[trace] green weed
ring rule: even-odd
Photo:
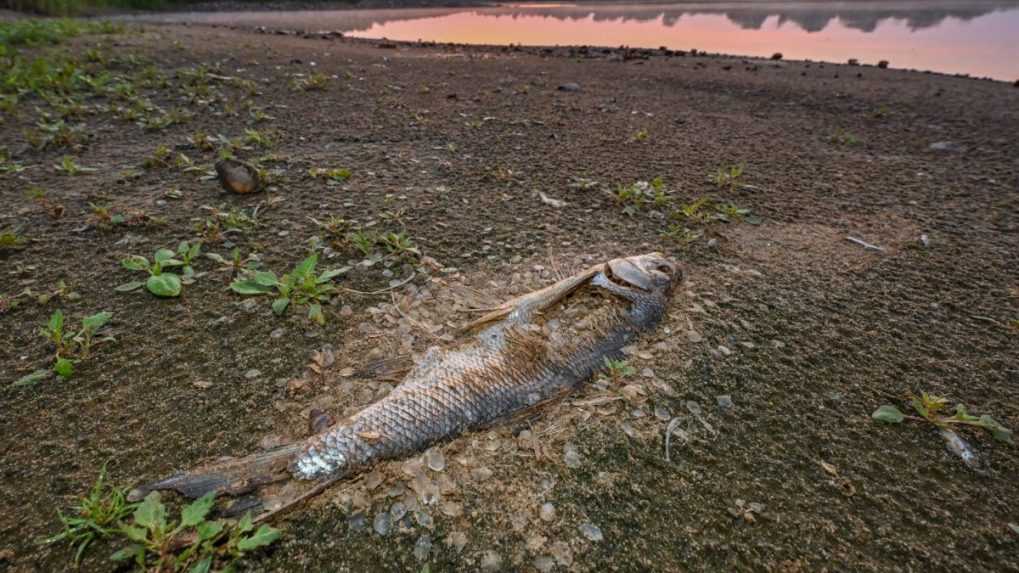
[[[112,319],[112,313],[104,311],[82,319],[82,328],[77,331],[69,331],[65,329],[65,320],[62,311],[58,309],[51,316],[45,327],[39,331],[42,336],[55,346],[53,371],[64,379],[72,376],[74,371],[74,364],[90,357],[93,346],[99,343],[113,341],[113,337],[96,338],[96,333]]]
[[[130,292],[145,286],[149,292],[159,297],[178,297],[182,289],[181,276],[175,273],[166,271],[165,269],[185,266],[185,262],[175,258],[175,252],[168,249],[159,249],[155,253],[151,262],[143,256],[133,255],[121,260],[121,265],[126,269],[136,271],[145,271],[149,273],[147,281],[134,281],[120,285],[114,289],[119,292]],[[182,246],[188,244],[182,242]],[[188,248],[184,247],[186,253]]]
[[[963,425],[981,428],[991,433],[995,440],[1013,444],[1012,432],[988,415],[976,416],[970,415],[964,405],[960,403],[956,405],[953,415],[949,416],[943,412],[948,408],[948,400],[944,397],[928,394],[924,391],[920,397],[911,397],[910,404],[919,416],[908,416],[903,413],[894,405],[884,405],[878,408],[872,415],[873,419],[887,423],[898,424],[905,420],[926,421],[938,427],[947,429],[954,425]]]
[[[719,188],[728,188],[729,191],[735,191],[739,186],[745,170],[742,164],[720,167],[710,179]]]
[[[352,174],[350,170],[345,168],[311,168],[309,171],[309,176],[313,178],[321,178],[326,179],[328,184],[333,185],[339,184],[344,182],[351,177]]]
[[[350,268],[331,269],[315,275],[318,258],[318,254],[313,254],[296,265],[292,271],[279,277],[271,271],[257,271],[247,274],[231,283],[231,288],[234,292],[244,295],[265,295],[275,293],[276,297],[272,304],[273,311],[278,315],[283,314],[291,304],[308,305],[308,318],[319,324],[324,324],[325,318],[322,309],[322,303],[327,302],[339,291],[333,283],[332,279],[348,271]]]
[[[87,496],[81,499],[68,515],[58,511],[58,516],[64,528],[60,533],[42,541],[47,544],[67,542],[75,552],[74,562],[77,567],[88,547],[96,540],[110,537],[118,533],[122,521],[135,510],[137,504],[127,502],[125,490],[111,485],[107,482],[107,475],[105,465],[101,470],[98,478]]]
[[[140,571],[189,571],[193,573],[207,573],[215,567],[217,571],[234,571],[235,563],[257,549],[273,544],[280,536],[280,532],[268,525],[262,524],[256,531],[250,512],[235,524],[220,520],[208,520],[209,515],[214,505],[214,491],[181,508],[179,520],[171,520],[158,492],[151,492],[135,507],[130,521],[121,523],[118,534],[129,541],[129,545],[113,554],[110,560],[133,562]]]
[[[78,164],[72,156],[66,155],[61,159],[61,163],[53,166],[57,171],[69,176],[74,176],[85,173],[89,173],[97,171],[97,169],[82,166]]]
[[[635,368],[628,363],[625,359],[615,360],[605,357],[604,362],[605,371],[610,379],[617,382],[622,379],[634,375],[636,372]]]

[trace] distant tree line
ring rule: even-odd
[[[11,10],[28,13],[56,16],[69,16],[99,12],[106,10],[155,10],[201,4],[207,6],[215,2],[208,0],[0,0],[0,9]],[[297,4],[313,4],[330,3],[334,4],[351,3],[357,3],[359,0],[298,0]],[[228,4],[242,3],[247,4],[281,4],[280,0],[228,0]]]

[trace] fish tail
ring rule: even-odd
[[[242,495],[271,484],[287,480],[291,477],[288,468],[289,463],[300,453],[303,447],[303,442],[296,442],[239,458],[224,458],[212,463],[156,481],[141,485],[129,493],[129,499],[133,501],[140,500],[152,491],[163,490],[174,490],[189,498],[197,498],[212,492],[234,496]]]

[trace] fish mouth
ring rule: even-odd
[[[668,291],[682,279],[682,272],[679,266],[673,261],[661,253],[653,252],[651,253],[614,259],[606,263],[604,272],[607,278],[618,285],[635,288],[647,292]]]

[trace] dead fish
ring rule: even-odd
[[[175,490],[189,497],[198,497],[212,491],[234,495],[257,492],[236,504],[237,509],[262,508],[261,519],[316,493],[334,481],[357,474],[379,461],[403,457],[426,449],[433,444],[481,428],[569,392],[603,367],[605,359],[621,359],[623,347],[660,322],[682,273],[675,263],[657,252],[603,262],[545,288],[513,299],[470,325],[483,328],[472,339],[455,349],[430,348],[402,382],[382,399],[308,439],[242,458],[229,459],[141,486],[131,492],[130,498],[137,500],[153,490]],[[622,302],[584,318],[584,335],[555,335],[533,327],[545,311],[584,286]],[[314,487],[298,495],[289,487],[275,493],[270,483],[304,481]]]
[[[223,189],[229,192],[241,194],[246,194],[260,191],[262,186],[261,179],[257,168],[246,162],[234,159],[223,159],[214,164],[218,179]]]

